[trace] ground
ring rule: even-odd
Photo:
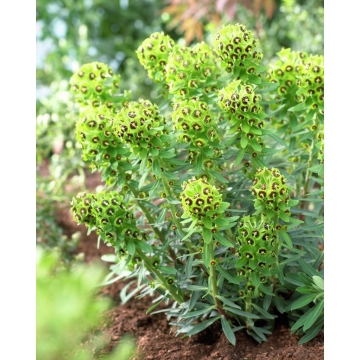
[[[132,298],[125,304],[120,303],[119,293],[126,283],[125,281],[118,281],[110,285],[102,288],[99,295],[110,297],[113,301],[113,307],[104,316],[103,325],[96,331],[107,336],[107,345],[96,355],[99,359],[105,354],[109,353],[125,334],[130,334],[135,337],[138,348],[138,354],[131,360],[233,360],[237,359],[246,360],[285,360],[289,359],[306,360],[318,360],[324,358],[324,334],[319,334],[311,341],[303,345],[298,345],[299,336],[291,335],[289,327],[286,320],[279,318],[273,333],[266,342],[259,344],[242,332],[236,332],[236,346],[230,344],[223,333],[220,326],[216,323],[205,331],[190,338],[184,339],[174,336],[164,314],[147,315],[146,311],[151,305],[152,299],[148,296],[141,299]],[[113,250],[102,242],[97,249],[97,235],[93,233],[87,236],[87,230],[82,226],[78,226],[73,220],[68,207],[64,204],[58,208],[58,223],[63,229],[65,234],[70,235],[77,231],[82,231],[77,253],[84,253],[86,262],[101,261],[100,257],[104,254],[112,254]],[[99,174],[92,174],[87,179],[87,186],[91,190],[101,183]]]

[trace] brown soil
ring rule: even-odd
[[[108,296],[113,299],[114,307],[105,314],[105,323],[97,330],[108,338],[108,344],[100,350],[98,357],[111,352],[125,333],[135,336],[138,348],[137,355],[131,360],[208,360],[212,359],[221,360],[233,360],[237,359],[246,360],[285,360],[289,359],[306,360],[318,360],[324,358],[324,334],[319,334],[311,341],[303,345],[298,345],[299,336],[291,335],[290,330],[286,323],[278,323],[266,342],[259,344],[242,332],[236,332],[236,346],[230,344],[223,333],[219,324],[215,323],[205,331],[190,338],[184,339],[174,336],[164,314],[147,315],[146,311],[151,305],[152,299],[148,296],[141,299],[132,298],[125,304],[121,305],[119,294],[127,281],[118,281],[101,289],[101,296]],[[101,242],[99,249],[97,249],[97,235],[92,232],[89,236],[85,227],[77,225],[72,218],[68,206],[59,206],[58,221],[67,236],[81,230],[81,237],[77,252],[84,252],[86,262],[99,261],[102,254],[114,254],[113,249]],[[91,192],[101,183],[98,174],[89,174],[87,185]]]

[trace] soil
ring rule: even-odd
[[[103,325],[96,331],[105,335],[108,340],[107,345],[97,354],[97,358],[101,358],[106,354],[110,353],[125,334],[130,334],[135,337],[138,349],[132,360],[231,360],[239,359],[244,360],[285,360],[289,359],[306,360],[318,360],[324,358],[324,333],[319,334],[311,341],[302,345],[297,345],[301,336],[291,335],[288,324],[281,318],[276,325],[272,335],[268,335],[268,340],[260,344],[245,334],[239,331],[235,333],[236,337],[236,345],[234,346],[228,342],[218,322],[200,334],[184,339],[173,335],[164,314],[147,315],[146,311],[151,305],[152,298],[148,296],[141,299],[132,298],[126,304],[121,304],[119,294],[127,282],[120,280],[101,289],[101,296],[109,296],[113,301],[113,307],[105,315]],[[103,243],[97,249],[97,236],[94,232],[87,236],[87,229],[83,226],[78,226],[73,220],[68,206],[64,205],[59,207],[57,214],[59,224],[63,229],[64,233],[69,236],[80,229],[81,235],[77,252],[84,253],[85,262],[102,261],[100,257],[104,254],[114,254],[112,248],[107,246]],[[87,177],[87,188],[92,192],[101,182],[100,175],[96,173]]]

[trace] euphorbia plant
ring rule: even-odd
[[[71,209],[74,219],[99,234],[99,239],[112,246],[122,266],[115,271],[137,279],[139,296],[159,294],[149,312],[163,302],[172,306],[164,310],[179,335],[192,336],[219,320],[229,341],[235,345],[235,331],[243,329],[259,342],[266,340],[279,313],[287,313],[291,322],[305,314],[306,326],[302,327],[301,333],[308,331],[305,340],[312,339],[322,328],[323,303],[317,306],[317,312],[307,312],[318,301],[316,296],[302,303],[297,294],[302,272],[323,278],[322,246],[323,204],[323,57],[292,52],[290,48],[279,52],[280,61],[268,67],[260,65],[263,55],[258,49],[258,42],[244,25],[227,25],[214,36],[214,46],[203,43],[190,47],[179,46],[165,33],[154,33],[138,47],[137,57],[155,83],[162,101],[157,104],[145,99],[132,99],[129,92],[117,94],[119,79],[105,63],[84,64],[70,80],[71,88],[81,107],[76,133],[85,157],[94,171],[100,171],[106,186],[100,193],[80,194],[73,199]],[[304,324],[297,322],[296,331]]]

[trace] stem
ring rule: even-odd
[[[253,312],[252,311],[252,306],[251,308],[252,300],[251,295],[249,292],[246,297],[245,304],[245,311],[249,313]],[[251,326],[249,324],[247,320],[246,321],[246,328],[249,330],[251,330]]]
[[[315,141],[317,132],[314,132],[311,142],[310,153],[308,165],[306,172],[305,179],[304,191],[303,196],[304,198],[309,194],[310,190],[309,188],[310,184],[310,176],[312,172],[309,170],[313,165],[315,157],[313,153],[315,146]],[[302,201],[300,208],[305,210],[306,206],[306,201]],[[316,115],[315,118],[315,126],[318,127],[318,123]]]
[[[276,236],[274,248],[274,252],[276,257],[276,263],[274,264],[278,264],[279,243],[279,238],[278,231],[276,228],[276,227],[278,224],[278,215],[279,214],[275,213],[273,223],[274,221],[275,234]],[[272,275],[271,278],[271,282],[272,282],[274,286],[274,290],[275,290],[277,282],[277,275]],[[273,265],[273,269],[275,266],[276,265]]]
[[[212,240],[211,239],[210,246],[210,262],[209,266],[210,268],[211,286],[212,294],[215,304],[219,313],[223,313],[221,301],[217,298],[218,292],[218,288],[216,278],[215,264],[213,265],[211,264],[215,261],[214,258],[214,245]]]
[[[147,257],[140,248],[136,245],[136,251],[137,253],[141,258],[144,262],[146,266],[149,271],[155,274],[158,279],[176,301],[180,304],[184,302],[184,297],[182,293],[178,293],[173,286],[168,284],[165,278],[157,269],[153,267],[151,263]]]

